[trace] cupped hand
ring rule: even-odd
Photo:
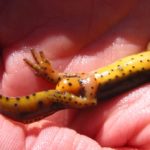
[[[149,17],[150,13],[150,3],[148,0],[142,1],[131,0],[115,1],[110,1],[106,0],[102,1],[78,0],[63,1],[59,0],[53,1],[22,1],[17,0],[13,1],[4,1],[0,2],[0,32],[1,64],[0,69],[1,89],[1,93],[8,96],[20,96],[29,94],[35,92],[52,88],[51,84],[44,80],[35,76],[31,69],[23,62],[23,58],[31,58],[30,48],[35,48],[37,51],[42,49],[49,60],[50,60],[55,68],[60,71],[73,72],[88,72],[111,63],[118,59],[137,52],[144,51],[147,44],[150,38],[150,21]],[[26,125],[11,120],[2,115],[0,117],[0,149],[11,149],[15,150],[26,149],[44,150],[49,149],[53,150],[60,149],[78,150],[87,149],[91,150],[110,149],[150,149],[149,127],[150,121],[150,111],[149,107],[150,103],[150,85],[146,84],[142,86],[125,93],[105,102],[102,101],[97,107],[80,110],[63,110],[53,115],[34,123]]]

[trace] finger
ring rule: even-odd
[[[35,64],[34,64],[30,61],[27,59],[23,59],[27,65],[31,67],[31,68],[37,72],[41,72],[39,71],[41,70],[39,65]]]
[[[70,129],[64,128],[52,127],[50,127],[46,129],[41,131],[41,132],[34,143],[33,147],[32,148],[34,150],[38,149],[40,146],[40,149],[46,149],[50,147],[51,150],[60,149],[64,148],[63,149],[73,150],[74,149],[81,149],[86,148],[86,150],[90,150],[94,148],[94,150],[98,150],[100,149],[100,145],[95,141],[85,136],[81,135]],[[27,143],[28,141],[27,145],[28,149],[32,149],[31,148],[31,145],[29,145],[31,141],[28,140]],[[44,140],[44,145],[43,143]]]
[[[40,51],[39,53],[40,57],[43,62],[47,62],[47,60],[43,52],[44,51]]]
[[[11,149],[15,150],[20,149],[25,149],[25,134],[24,125],[22,124],[17,124],[13,123],[9,120],[8,119],[1,116],[0,117],[0,133],[1,131],[0,138],[0,149],[6,150]]]
[[[31,53],[34,59],[37,64],[40,64],[41,60],[40,54],[39,56],[37,52],[36,53],[34,49],[31,49]]]

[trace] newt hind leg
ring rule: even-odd
[[[36,51],[33,49],[31,49],[31,53],[33,58],[35,62],[36,63],[34,63],[29,60],[25,58],[24,60],[26,64],[34,70],[36,75],[40,76],[45,79],[49,81],[49,82],[56,83],[60,80],[61,77],[59,73],[52,68],[51,64],[46,58],[43,52],[42,51],[38,52],[34,52]]]

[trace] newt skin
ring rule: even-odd
[[[120,93],[124,92],[144,83],[150,81],[150,51],[146,51],[141,53],[129,56],[121,59],[109,65],[86,74],[87,73],[60,73],[53,69],[49,61],[47,60],[42,51],[38,53],[32,49],[31,53],[36,63],[32,63],[29,59],[24,59],[25,63],[35,71],[35,74],[44,78],[50,82],[56,85],[55,89],[34,93],[30,95],[21,97],[7,97],[0,94],[0,113],[14,120],[25,123],[30,123],[41,119],[60,110],[68,108],[77,108],[79,109],[91,106],[97,105],[99,100],[107,99]]]

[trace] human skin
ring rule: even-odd
[[[0,90],[2,94],[9,96],[23,96],[35,92],[52,88],[52,85],[46,81],[34,75],[33,71],[23,62],[23,58],[27,58],[31,59],[30,48],[35,48],[37,51],[42,49],[49,60],[50,60],[55,68],[60,71],[71,72],[88,72],[111,63],[118,59],[134,53],[144,51],[146,46],[150,39],[150,21],[149,17],[150,11],[150,0],[140,1],[133,0],[111,1],[106,0],[100,1],[80,0],[60,1],[62,0],[50,1],[22,1],[17,0],[13,1],[0,1],[0,37],[1,59],[0,72],[1,86]],[[37,122],[27,125],[22,124],[9,119],[2,115],[0,117],[0,149],[11,149],[16,150],[25,149],[44,150],[48,149],[55,150],[59,149],[80,150],[84,149],[95,150],[107,149],[112,150],[146,149],[150,148],[150,132],[149,128],[150,118],[150,111],[149,107],[150,103],[150,85],[147,83],[137,88],[106,101],[101,101],[97,107],[80,110],[63,110]]]

